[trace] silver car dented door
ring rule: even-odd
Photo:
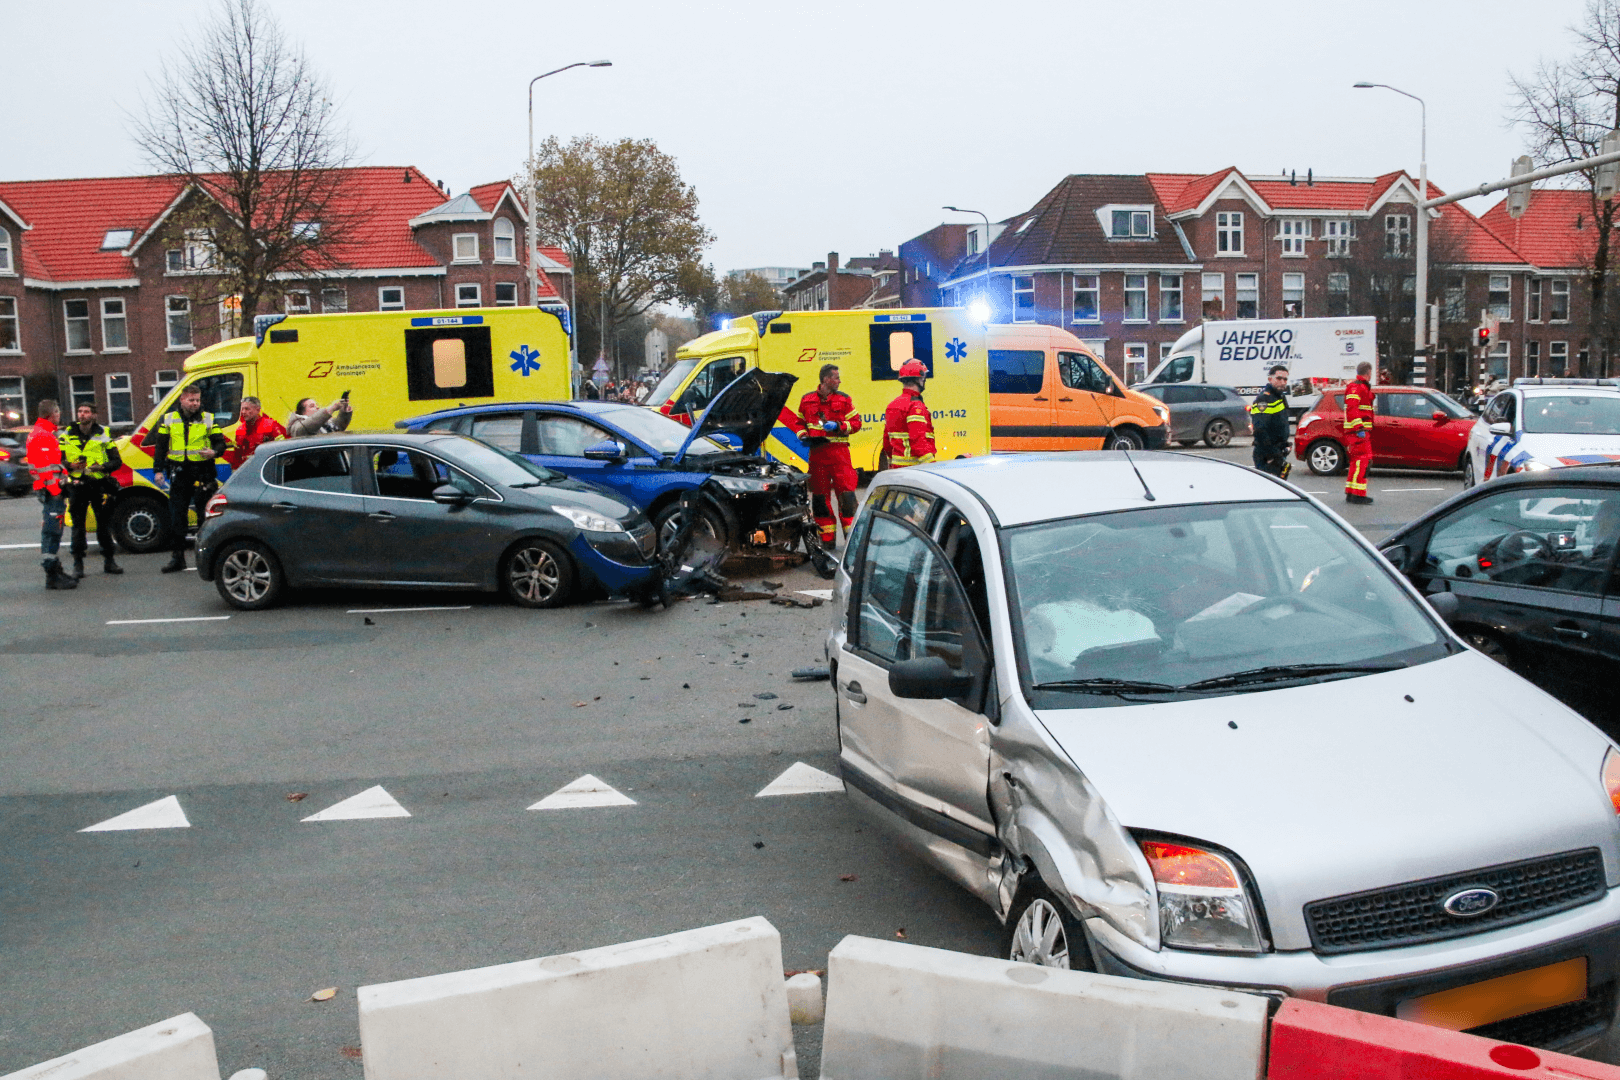
[[[992,678],[989,653],[958,576],[939,546],[911,524],[884,512],[875,512],[853,562],[848,633],[839,649],[837,672],[843,769],[847,783],[911,824],[988,859],[995,849],[995,830],[987,795],[991,734],[989,721],[981,708]],[[953,699],[902,699],[890,692],[889,671],[896,663],[927,657],[942,657],[954,671],[973,673],[972,688]]]

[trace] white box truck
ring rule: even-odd
[[[1207,321],[1186,331],[1175,343],[1170,352],[1142,384],[1194,382],[1228,386],[1245,395],[1257,394],[1267,381],[1269,368],[1280,362],[1290,369],[1289,407],[1295,413],[1307,407],[1323,389],[1342,386],[1354,377],[1357,365],[1364,360],[1378,365],[1375,317],[1346,317],[1267,320]]]

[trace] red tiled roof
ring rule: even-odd
[[[549,258],[572,270],[572,264],[571,259],[566,251],[559,247],[538,245],[538,250]]]
[[[1518,251],[1532,265],[1545,268],[1584,268],[1590,265],[1595,252],[1597,237],[1593,223],[1593,203],[1590,191],[1545,188],[1533,190],[1526,215],[1516,220],[1507,215],[1505,199],[1491,208],[1478,220],[1495,235]]]
[[[1202,176],[1189,174],[1145,174],[1167,213],[1172,214],[1194,208],[1231,174],[1241,175],[1234,166]]]
[[[1391,172],[1371,180],[1299,180],[1295,181],[1251,179],[1233,167],[1208,174],[1147,174],[1147,178],[1168,213],[1173,214],[1194,209],[1233,174],[1242,178],[1269,207],[1276,210],[1303,209],[1356,211],[1370,209],[1396,183],[1405,175],[1402,171]]]
[[[472,187],[468,192],[484,212],[493,212],[498,205],[504,193],[511,188],[511,182],[504,180]],[[521,201],[516,200],[514,192],[514,201],[518,201],[521,207]]]
[[[1518,265],[1528,262],[1522,252],[1509,245],[1478,218],[1459,204],[1454,203],[1438,208],[1440,217],[1430,224],[1430,258],[1449,259],[1473,264]],[[1436,198],[1446,194],[1430,183],[1430,198]],[[1460,250],[1450,252],[1444,250],[1453,244]]]

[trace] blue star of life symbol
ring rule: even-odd
[[[946,344],[946,353],[948,358],[955,362],[959,362],[965,358],[967,350],[965,342],[958,338],[953,338]]]
[[[541,366],[539,358],[540,353],[525,344],[520,346],[518,350],[513,351],[508,354],[513,360],[510,369],[527,378],[532,373],[539,370]]]

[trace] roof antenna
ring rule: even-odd
[[[1127,462],[1132,468],[1138,480],[1142,485],[1145,497],[1147,501],[1157,501],[1139,470],[1132,459],[1128,449],[1123,449],[1122,452]]]
[[[1289,181],[1291,186],[1297,186],[1297,170],[1290,173],[1290,179]]]
[[[1307,177],[1307,186],[1314,186],[1314,169],[1313,168],[1308,168]]]

